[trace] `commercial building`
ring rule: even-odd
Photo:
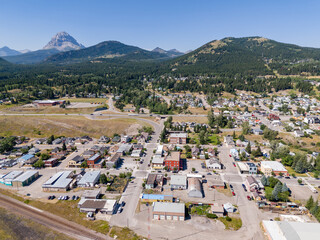
[[[281,174],[284,176],[289,176],[288,171],[286,169],[280,162],[276,161],[262,161],[261,164],[261,172],[262,172],[267,176],[272,176],[272,172],[273,173],[277,176]]]
[[[79,201],[80,212],[100,212],[106,214],[113,214],[115,211],[115,209],[117,202],[116,200],[106,199],[83,199],[81,203]]]
[[[257,174],[257,167],[254,163],[248,162],[237,162],[237,164],[239,168],[240,173],[243,174]]]
[[[264,220],[262,223],[263,228],[269,240],[318,240],[320,235],[320,223],[312,223],[298,222],[276,221],[269,221]]]
[[[70,160],[69,159],[68,166],[70,168],[80,168],[82,163],[83,163],[85,159],[84,158],[84,157],[78,155],[76,156]]]
[[[188,135],[187,133],[171,133],[169,136],[169,142],[172,144],[185,144],[187,143],[187,139]]]
[[[12,171],[8,173],[3,175],[4,176],[0,177],[0,183],[4,184],[8,186],[12,186],[12,182],[19,176],[23,174],[23,171]]]
[[[91,190],[85,190],[82,195],[82,198],[85,199],[98,199],[100,195],[100,189],[95,189]]]
[[[199,179],[197,178],[188,178],[188,195],[189,197],[198,198],[202,198],[203,196],[202,191],[202,187]]]
[[[96,183],[100,182],[99,181],[101,171],[89,171],[91,172],[86,172],[78,182],[78,184],[77,182],[78,187],[94,187]]]
[[[208,170],[221,170],[222,166],[221,168],[221,164],[220,162],[217,158],[214,158],[206,160],[206,166]]]
[[[259,190],[259,184],[256,179],[252,176],[248,176],[245,181],[245,185],[246,185],[249,191],[253,192],[257,190]]]
[[[164,157],[163,157],[160,155],[157,155],[153,156],[153,158],[151,164],[153,169],[163,169],[164,165]]]
[[[187,177],[183,175],[171,175],[170,184],[171,190],[186,190],[187,188]]]
[[[162,174],[152,174],[150,173],[147,178],[145,186],[146,189],[150,189],[159,188],[161,189],[163,185],[163,179],[164,179]]]
[[[57,158],[51,158],[49,159],[44,161],[45,167],[53,167],[57,165],[59,161],[58,160]]]
[[[65,103],[65,100],[37,100],[33,101],[34,106],[35,105],[44,107],[45,106],[53,106],[60,105]]]
[[[39,172],[35,170],[29,170],[31,171],[27,171],[17,177],[13,180],[12,181],[12,186],[15,187],[21,187],[26,186],[30,184],[36,179],[39,177]]]
[[[106,167],[109,168],[115,167],[116,168],[120,165],[121,161],[121,155],[120,153],[116,153],[110,157],[106,162]]]
[[[59,172],[54,175],[42,185],[43,192],[44,191],[65,191],[69,190],[71,184],[73,180],[72,177],[72,171],[63,171]]]
[[[182,169],[182,164],[180,156],[180,152],[178,151],[174,151],[176,152],[171,152],[170,154],[166,156],[164,161],[165,167],[169,168],[167,169],[173,171],[178,171]]]
[[[156,202],[154,203],[153,204],[153,219],[156,220],[165,220],[184,221],[185,219],[185,204],[183,203],[176,203],[160,202]]]
[[[31,154],[26,154],[24,155],[18,159],[18,162],[22,163],[22,165],[27,164],[32,164],[37,161],[38,158]]]
[[[87,160],[88,167],[90,168],[94,168],[96,163],[99,162],[99,161],[101,157],[102,156],[98,153],[94,155]]]
[[[173,202],[173,196],[171,195],[152,194],[142,194],[141,197],[141,201],[144,202]]]

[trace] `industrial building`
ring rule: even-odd
[[[59,172],[54,175],[42,185],[43,192],[44,191],[65,191],[69,190],[71,184],[73,180],[72,177],[72,171],[63,171]]]
[[[171,175],[170,186],[171,186],[171,190],[186,190],[187,188],[187,177],[183,175]]]
[[[115,212],[116,204],[117,206],[117,202],[116,200],[106,199],[81,199],[81,200],[78,205],[80,208],[80,212],[99,212],[107,214],[112,214]]]
[[[185,219],[185,204],[183,203],[179,203],[161,202],[154,202],[153,205],[153,219],[156,220],[167,220],[184,221]]]
[[[198,198],[202,198],[203,196],[201,184],[198,178],[188,178],[188,195],[189,197]]]
[[[269,221],[263,220],[262,223],[263,228],[269,240],[318,240],[320,235],[320,223],[293,222],[281,221]]]
[[[86,172],[78,182],[78,184],[77,182],[78,187],[94,187],[96,183],[98,183],[100,176],[101,171],[89,171],[91,172]]]
[[[15,187],[21,187],[26,186],[30,184],[39,177],[39,172],[35,170],[29,170],[31,171],[27,171],[15,178],[12,182],[12,186]]]
[[[23,171],[12,171],[8,173],[1,176],[0,177],[0,183],[4,184],[8,186],[12,186],[12,181],[14,181],[14,179],[15,179],[19,176],[23,174]]]

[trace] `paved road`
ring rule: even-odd
[[[0,203],[1,207],[5,208],[10,211],[32,220],[52,229],[59,232],[63,233],[76,239],[86,240],[89,239],[112,239],[107,236],[89,229],[85,227],[50,213],[33,207],[11,198],[4,195],[0,194]]]
[[[143,164],[140,165],[139,170],[134,170],[133,175],[136,179],[130,182],[127,187],[120,200],[120,202],[124,201],[126,204],[121,213],[113,215],[110,221],[110,224],[125,227],[123,226],[131,227],[131,222],[134,217],[135,212],[139,201],[140,195],[142,191],[142,185],[144,178],[146,178],[148,173],[147,169],[151,159],[153,155],[153,151],[157,148],[158,144],[157,142],[163,127],[163,121],[161,121],[160,124],[153,122],[154,128],[154,134],[150,142],[145,145],[147,149],[145,157],[143,157],[144,161]]]

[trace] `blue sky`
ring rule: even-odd
[[[165,49],[177,48],[179,50],[184,51],[197,48],[209,41],[226,37],[261,36],[284,42],[297,44],[303,46],[320,47],[320,33],[319,29],[320,17],[319,11],[320,7],[320,1],[312,0],[303,1],[295,0],[270,0],[266,1],[254,0],[197,0],[192,1],[186,0],[91,0],[56,0],[52,1],[42,0],[0,0],[0,48],[5,45],[17,50],[26,49],[36,50],[43,47],[51,38],[55,34],[60,31],[66,31],[87,47],[106,40],[117,40],[127,44],[138,46],[147,49],[152,49],[158,46]]]

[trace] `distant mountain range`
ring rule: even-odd
[[[22,54],[20,51],[17,51],[10,48],[6,46],[5,46],[1,48],[0,49],[0,57],[8,56],[12,56]]]
[[[96,60],[101,61],[104,59],[116,59],[136,61],[145,60],[159,60],[171,58],[183,55],[184,54],[174,49],[166,51],[162,49],[157,48],[152,51],[145,50],[134,46],[130,46],[116,41],[106,41],[90,47],[86,48],[70,35],[65,32],[59,32],[40,50],[24,53],[4,47],[3,53],[1,56],[6,60],[12,63],[21,64],[50,63],[55,63],[62,64]]]

